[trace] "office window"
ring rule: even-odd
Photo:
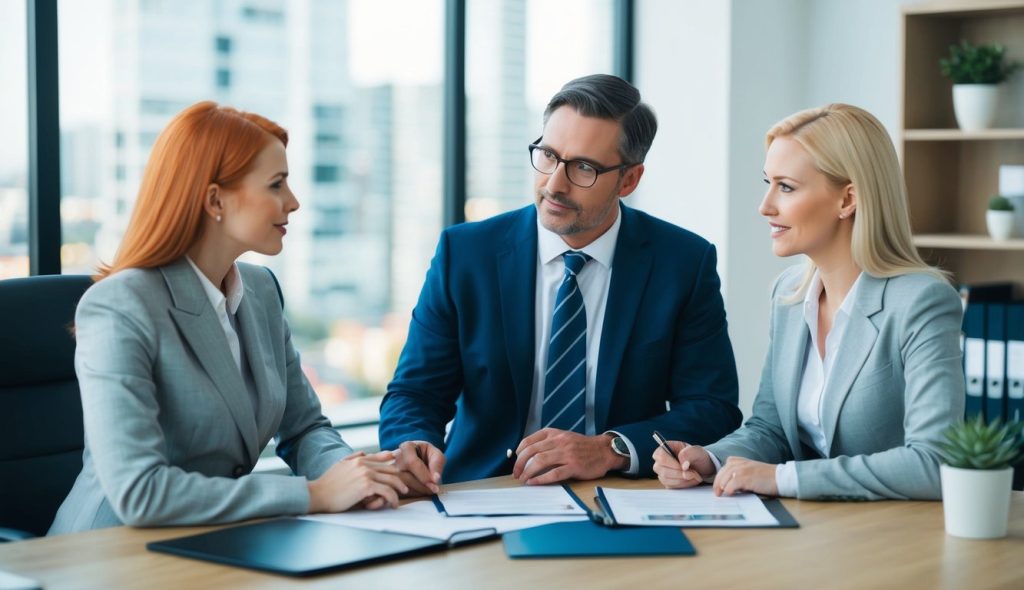
[[[272,258],[247,255],[247,260],[270,266],[281,280],[293,336],[305,369],[329,415],[347,418],[342,401],[382,395],[405,339],[409,318],[441,227],[443,0],[269,0],[245,3],[179,0],[174,10],[158,11],[145,0],[59,0],[64,250],[64,272],[90,272],[100,261],[111,261],[129,219],[153,138],[181,108],[207,98],[267,116],[289,129],[289,181],[302,206],[291,218],[283,254]],[[230,79],[219,77],[230,56]]]
[[[481,219],[531,203],[533,171],[529,163],[527,145],[542,133],[542,111],[552,95],[568,80],[585,74],[613,72],[613,0],[481,0],[467,3],[467,46],[474,49],[466,55],[467,127],[467,198],[465,210],[467,220]]]
[[[216,85],[219,90],[228,90],[231,85],[231,72],[227,69],[216,69]]]
[[[5,129],[4,138],[0,143],[0,279],[27,276],[29,272],[28,245],[28,203],[27,180],[28,161],[26,13],[24,0],[0,0],[0,14],[5,15],[0,21],[0,128]]]
[[[232,43],[231,38],[223,36],[217,36],[215,41],[216,45],[216,50],[217,54],[230,54],[232,50]]]
[[[338,165],[316,165],[314,168],[314,182],[319,183],[335,183],[339,181],[340,177],[340,170]]]

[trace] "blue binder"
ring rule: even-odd
[[[696,551],[685,534],[678,528],[654,527],[606,527],[587,520],[583,521],[556,523],[507,533],[503,536],[506,553],[511,558],[549,558],[639,556],[686,556],[695,555]]]
[[[1007,346],[1007,363],[1006,367],[1007,379],[1007,418],[1013,420],[1024,420],[1024,301],[1007,305],[1006,312]]]
[[[987,303],[986,340],[986,362],[985,379],[986,387],[985,416],[988,423],[998,420],[1005,420],[1006,374],[1006,305],[1001,303]]]
[[[984,412],[985,374],[985,348],[986,312],[985,303],[969,303],[964,311],[963,322],[964,342],[963,357],[966,385],[966,403],[965,416],[968,420]]]

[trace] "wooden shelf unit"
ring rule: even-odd
[[[997,241],[986,235],[958,234],[916,234],[913,242],[920,248],[974,250],[987,250],[991,251],[1010,250],[1024,251],[1024,239],[1013,239],[1001,241]]]
[[[910,5],[903,8],[901,157],[906,180],[915,241],[928,261],[953,272],[957,281],[967,283],[1012,280],[1024,294],[1024,236],[998,243],[987,236],[985,217],[988,199],[998,192],[999,165],[1024,163],[1024,72],[1019,72],[1001,87],[1001,105],[995,129],[967,132],[958,129],[952,106],[952,83],[940,74],[938,60],[948,54],[948,46],[965,39],[973,43],[1002,43],[1010,60],[1024,62],[1024,0],[948,0]]]

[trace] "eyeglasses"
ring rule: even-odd
[[[551,150],[537,144],[543,138],[538,138],[534,143],[529,145],[532,166],[540,173],[550,175],[556,171],[559,163],[565,164],[565,170],[568,180],[573,184],[582,188],[592,187],[596,182],[599,175],[615,170],[621,171],[635,164],[625,163],[608,167],[600,168],[588,161],[576,159],[568,160],[561,158]]]

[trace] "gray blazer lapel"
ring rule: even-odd
[[[170,315],[207,373],[230,412],[245,443],[251,461],[255,462],[260,452],[254,413],[240,373],[230,352],[226,337],[204,292],[199,280],[185,258],[160,269],[165,279],[175,307],[170,310]]]
[[[779,357],[773,361],[776,372],[773,385],[780,421],[795,459],[802,459],[802,446],[799,439],[799,428],[797,420],[797,401],[801,386],[809,334],[803,315],[803,305],[799,302],[794,304],[776,303],[778,311],[778,322],[772,344],[774,352]]]
[[[829,447],[829,457],[834,443],[836,427],[842,406],[850,390],[875,344],[878,336],[878,330],[869,318],[882,309],[882,298],[887,280],[875,278],[865,273],[862,277],[844,336],[823,394],[821,416],[822,424]]]
[[[256,294],[246,286],[246,293],[242,300],[237,313],[240,340],[248,362],[258,394],[259,403],[256,414],[257,431],[261,438],[273,434],[275,418],[282,415],[277,406],[284,400],[284,390],[280,387],[271,387],[271,381],[268,374],[273,364],[264,352],[269,350],[269,337],[266,333],[267,321],[265,312],[261,306],[257,304]]]

